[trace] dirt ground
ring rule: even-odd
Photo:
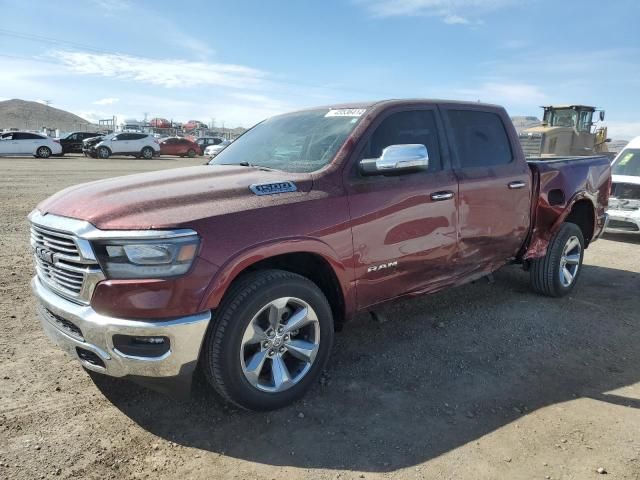
[[[165,159],[149,161],[128,159],[103,161],[74,158],[44,160],[0,158],[0,478],[23,479],[53,478],[254,479],[340,478],[463,479],[640,479],[640,240],[607,236],[588,249],[579,286],[569,298],[551,299],[531,293],[526,272],[509,266],[496,273],[494,284],[485,281],[384,308],[388,321],[378,324],[362,314],[340,332],[326,374],[300,403],[266,415],[242,412],[224,407],[200,384],[192,401],[178,402],[131,383],[87,374],[78,364],[48,342],[40,327],[28,285],[33,272],[29,253],[27,214],[39,201],[68,185],[127,173],[197,164],[203,160]]]

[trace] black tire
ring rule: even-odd
[[[531,261],[530,274],[532,288],[537,292],[547,296],[556,297],[560,297],[566,295],[573,290],[579,278],[582,268],[582,264],[584,256],[584,238],[581,230],[576,224],[570,223],[563,223],[550,242],[545,256]],[[570,240],[574,238],[578,239],[580,249],[576,272],[570,283],[566,285],[562,278],[563,256],[565,248]]]
[[[111,153],[108,147],[99,147],[96,153],[96,156],[101,159],[107,159],[110,157]]]
[[[216,320],[209,328],[203,344],[201,363],[205,376],[214,389],[227,401],[247,410],[263,411],[281,408],[300,398],[317,380],[328,359],[333,344],[334,328],[331,308],[324,294],[315,284],[305,277],[290,272],[279,270],[264,270],[251,273],[239,279],[230,287],[215,315]],[[319,348],[314,360],[306,374],[296,383],[284,391],[276,392],[266,392],[258,389],[249,382],[243,372],[241,362],[241,345],[244,332],[252,318],[266,305],[272,301],[282,297],[296,297],[308,303],[315,312],[320,326]]]
[[[51,149],[50,148],[45,146],[42,146],[37,149],[36,153],[36,157],[45,159],[50,157],[52,153]]]
[[[141,157],[145,159],[149,160],[153,158],[154,152],[152,148],[150,147],[144,147],[141,151]]]
[[[189,149],[187,153],[187,155],[189,158],[193,158],[197,155],[196,154],[195,150],[191,149]]]

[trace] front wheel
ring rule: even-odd
[[[148,159],[152,159],[154,152],[152,148],[148,147],[144,147],[141,152],[141,156],[145,159],[150,160]]]
[[[563,223],[548,245],[546,256],[532,260],[530,271],[532,287],[536,291],[547,296],[560,297],[569,293],[574,287],[577,282],[580,273],[584,255],[584,239],[581,229],[574,223]]]
[[[306,278],[290,272],[278,270],[266,270],[249,274],[234,285],[216,313],[217,319],[208,332],[203,347],[202,365],[206,377],[215,390],[228,401],[248,410],[272,410],[286,406],[302,396],[318,378],[328,358],[333,341],[334,329],[331,309],[325,296],[315,284]]]
[[[102,159],[107,159],[109,158],[111,153],[109,149],[105,147],[100,147],[97,151],[97,156]]]
[[[38,158],[42,158],[45,159],[50,157],[52,153],[51,149],[45,146],[42,146],[37,149],[36,155]]]

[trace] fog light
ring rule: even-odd
[[[159,357],[170,351],[170,341],[168,337],[162,336],[140,336],[118,335],[113,335],[113,343],[114,347],[119,353],[130,356],[149,358]]]

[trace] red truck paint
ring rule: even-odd
[[[469,103],[407,100],[364,104],[339,105],[333,108],[367,108],[367,112],[328,166],[311,174],[292,174],[232,166],[203,166],[141,174],[89,183],[64,190],[38,205],[40,212],[83,219],[103,230],[185,228],[196,230],[202,239],[199,255],[190,272],[181,278],[157,280],[107,280],[97,286],[91,304],[100,313],[117,317],[157,319],[187,315],[216,308],[233,280],[249,266],[274,256],[299,252],[317,255],[331,267],[343,299],[344,319],[356,312],[404,296],[427,293],[466,283],[493,271],[507,263],[544,256],[549,240],[579,201],[590,210],[589,241],[596,239],[603,227],[610,173],[607,158],[598,157],[575,160],[527,163],[507,113],[501,107]],[[355,174],[358,156],[368,135],[383,117],[395,111],[414,108],[444,109],[474,109],[498,114],[506,126],[514,157],[513,163],[498,167],[461,170],[452,164],[450,152],[443,152],[444,164],[452,167],[425,177],[409,176],[360,178]],[[297,192],[256,197],[248,188],[250,184],[287,180],[296,183]],[[447,189],[456,192],[454,201],[432,203],[429,193]],[[369,271],[370,266],[398,260],[398,267]],[[526,181],[526,189],[508,190],[508,182]]]

